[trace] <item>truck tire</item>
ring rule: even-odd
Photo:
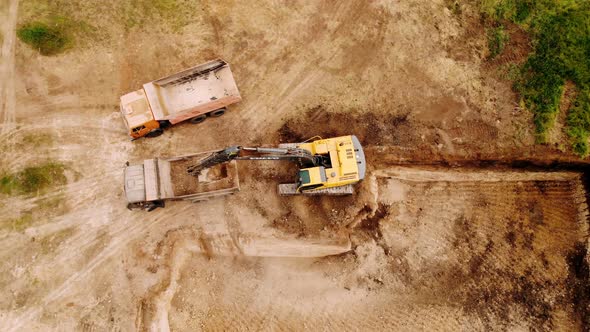
[[[189,120],[189,122],[193,124],[197,124],[202,122],[206,120],[207,116],[205,114],[201,114],[201,115],[194,117]]]
[[[208,113],[209,116],[212,117],[217,117],[221,116],[226,112],[226,108],[221,108],[219,109],[218,109]]]
[[[146,134],[146,137],[155,137],[159,136],[163,134],[163,129],[159,128],[157,128]]]
[[[158,122],[160,126],[161,129],[166,129],[170,127],[171,127],[171,125],[170,121],[166,120],[159,120]]]
[[[161,128],[157,128],[144,135],[147,137],[157,137],[163,134],[164,132],[165,131]]]
[[[147,206],[147,212],[150,212],[158,208],[164,208],[165,206],[165,202],[161,200],[155,200],[157,201],[150,202]]]

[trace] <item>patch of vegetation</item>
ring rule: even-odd
[[[127,0],[118,2],[122,9],[118,11],[126,29],[130,29],[136,27],[141,27],[147,24],[153,24],[159,21],[164,22],[173,30],[177,30],[188,24],[195,19],[194,12],[200,4],[196,2],[185,1],[181,0]]]
[[[70,46],[72,45],[72,37],[65,25],[57,23],[50,24],[38,21],[32,21],[18,28],[17,35],[21,41],[38,50],[40,54],[47,56],[58,54],[66,50]]]
[[[16,218],[5,221],[2,222],[2,229],[9,229],[17,232],[21,232],[28,228],[33,222],[32,212],[28,211],[18,216],[20,217]]]
[[[62,215],[69,211],[69,207],[67,203],[66,196],[61,192],[55,195],[51,195],[50,197],[42,198],[37,201],[37,206],[33,210],[34,213],[47,217]]]
[[[452,14],[457,15],[461,15],[462,13],[462,9],[461,5],[458,0],[447,0],[446,3],[447,8],[451,11]]]
[[[567,126],[567,132],[572,141],[572,148],[574,152],[581,156],[588,156],[590,152],[588,145],[588,141],[590,137],[590,89],[585,89],[579,93],[578,98],[573,102],[573,106],[570,108],[566,122]]]
[[[21,232],[35,224],[41,223],[55,216],[63,215],[69,211],[69,207],[65,195],[61,192],[54,194],[53,192],[46,197],[41,197],[35,201],[34,206],[22,211],[18,212],[17,216],[0,220],[0,230],[5,230]],[[39,242],[43,244],[43,241]]]
[[[489,58],[492,59],[502,53],[509,38],[508,34],[506,33],[503,24],[498,26],[487,30],[488,40],[488,45],[490,52]]]
[[[504,79],[512,81],[515,81],[520,78],[520,70],[519,66],[513,63],[507,63],[503,65],[499,68],[499,70],[500,76]]]
[[[177,0],[154,0],[150,2],[152,3],[152,4],[156,9],[157,10],[162,13],[169,13],[173,12],[178,9],[179,4]]]
[[[76,231],[76,227],[70,227],[57,232],[42,238],[38,241],[41,250],[40,250],[42,254],[47,254],[56,250],[62,242],[74,235]]]
[[[53,142],[53,138],[52,135],[45,133],[36,133],[34,134],[27,134],[23,136],[21,143],[27,146],[38,147],[51,144]]]
[[[67,180],[64,173],[65,169],[65,166],[59,163],[50,162],[39,166],[28,167],[19,172],[12,174],[7,174],[1,177],[0,178],[0,193],[11,195],[20,194],[29,194],[38,193],[53,186],[65,184]]]
[[[36,49],[42,54],[53,55],[62,53],[73,47],[83,47],[105,38],[106,33],[93,25],[89,24],[86,19],[96,25],[97,19],[96,8],[107,6],[103,3],[87,4],[88,1],[48,0],[20,0],[19,5],[19,26],[17,32],[19,39]],[[84,12],[84,9],[91,10],[91,12]]]
[[[566,81],[572,81],[580,92],[568,113],[566,130],[571,140],[572,149],[581,156],[587,156],[589,151],[588,135],[590,131],[589,121],[590,113],[590,106],[587,95],[590,90],[590,2],[583,0],[556,1],[552,0],[481,0],[482,10],[487,17],[501,23],[504,19],[518,24],[533,36],[534,51],[522,67],[520,76],[515,83],[515,87],[523,99],[527,108],[533,112],[536,129],[536,138],[539,143],[547,142],[548,130],[554,125]]]

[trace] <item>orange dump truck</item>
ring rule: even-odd
[[[217,117],[224,114],[227,106],[239,102],[241,97],[229,66],[225,61],[217,59],[185,70],[175,74],[144,84],[142,89],[127,94],[121,97],[120,109],[130,136],[134,139],[145,137],[155,137],[161,135],[164,129],[180,122],[188,120],[192,123],[200,123],[208,117]]]

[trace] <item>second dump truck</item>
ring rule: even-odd
[[[173,125],[187,120],[195,124],[203,121],[208,117],[218,117],[225,113],[227,106],[241,101],[241,97],[229,66],[224,60],[217,59],[185,70],[175,74],[144,84],[142,89],[129,93],[121,97],[120,107],[126,127],[130,136],[134,139],[145,137],[153,137],[161,135],[165,129]]]
[[[253,147],[231,146],[224,149],[170,158],[157,158],[145,160],[142,164],[125,167],[125,192],[129,208],[141,208],[150,210],[164,205],[164,200],[183,200],[198,201],[239,192],[239,184],[236,161],[241,160],[286,160],[296,162],[299,167],[295,183],[279,184],[278,191],[280,195],[349,195],[353,193],[353,185],[364,179],[366,170],[365,156],[361,144],[355,135],[334,138],[322,139],[301,143],[283,144],[278,147]]]
[[[205,200],[218,196],[228,195],[239,191],[239,182],[236,161],[217,165],[208,169],[195,177],[186,172],[186,168],[209,156],[213,151],[167,158],[160,158],[146,159],[142,163],[134,165],[127,165],[124,172],[124,189],[129,209],[144,209],[150,211],[159,207],[164,207],[165,201],[174,200],[187,200],[193,202]]]

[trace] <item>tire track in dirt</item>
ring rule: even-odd
[[[123,160],[129,156],[120,150],[120,137],[115,130],[111,130],[98,141],[99,147],[92,143],[98,129],[102,132],[111,125],[112,116],[107,117],[98,122],[82,114],[59,114],[46,117],[45,125],[36,124],[25,125],[20,130],[36,132],[41,129],[62,128],[57,133],[58,139],[67,141],[58,148],[50,151],[49,155],[62,161],[77,160],[88,160],[88,165],[77,163],[76,167],[85,174],[81,180],[56,188],[51,192],[23,201],[21,207],[64,193],[68,198],[68,204],[73,206],[74,210],[58,217],[40,221],[42,225],[25,229],[25,235],[43,238],[67,229],[75,229],[75,234],[66,239],[49,255],[41,256],[24,267],[47,266],[62,266],[64,272],[75,271],[61,279],[60,273],[54,277],[61,282],[46,292],[38,303],[21,312],[15,311],[2,320],[13,330],[17,330],[35,320],[46,310],[48,304],[54,303],[73,291],[79,291],[79,285],[92,277],[92,272],[123,250],[127,250],[129,243],[141,237],[152,229],[157,228],[160,221],[186,212],[187,206],[170,211],[156,211],[151,213],[147,223],[143,214],[133,214],[124,209],[124,203],[118,205],[111,196],[112,188],[121,188],[119,182],[122,177]],[[13,236],[1,240],[3,244],[13,244],[11,251],[28,243],[22,240],[22,236]],[[69,135],[87,137],[88,144],[69,143]],[[16,161],[15,166],[24,164],[35,156],[24,155]],[[112,163],[120,159],[120,169],[113,169]],[[94,157],[89,161],[88,151],[93,151]],[[123,143],[124,151],[131,147],[128,143]]]
[[[9,331],[16,331],[38,317],[48,305],[57,301],[68,294],[71,290],[76,288],[78,284],[90,276],[93,271],[119,252],[127,247],[129,243],[141,237],[154,228],[163,220],[183,212],[186,209],[177,209],[172,216],[167,212],[161,211],[148,221],[144,220],[141,215],[136,215],[127,222],[123,223],[110,232],[112,238],[110,242],[102,251],[76,272],[72,274],[59,286],[54,288],[41,300],[39,305],[33,307],[26,310],[22,313],[6,319],[6,326],[10,326]],[[96,237],[89,241],[62,249],[62,253],[65,252],[71,253],[69,259],[61,259],[61,261],[66,262],[79,255],[82,255],[84,249],[100,240]],[[86,236],[91,237],[97,233],[94,229],[85,231],[82,229]],[[66,256],[63,253],[56,256]]]
[[[23,211],[33,208],[44,201],[59,198],[67,194],[69,205],[74,207],[83,206],[87,201],[92,201],[98,196],[106,194],[106,192],[101,193],[94,191],[89,191],[86,189],[93,187],[96,183],[100,182],[104,184],[109,184],[113,187],[117,187],[119,177],[122,177],[122,172],[118,170],[114,171],[96,172],[96,174],[88,174],[91,176],[85,176],[83,180],[78,181],[62,186],[53,187],[49,192],[39,195],[30,197],[25,195],[21,196],[15,196],[4,199],[4,202],[11,207],[13,212]],[[113,180],[105,181],[105,176]]]
[[[280,296],[268,296],[261,302],[257,295],[243,290],[240,285],[232,283],[230,288],[224,289],[221,294],[231,294],[232,300],[225,302],[221,301],[210,304],[214,309],[213,314],[202,325],[203,330],[263,330],[270,329],[280,331],[305,330],[316,330],[320,328],[327,331],[358,330],[374,331],[403,329],[414,330],[420,328],[430,330],[434,327],[439,327],[433,330],[461,330],[462,325],[458,314],[445,314],[446,310],[452,313],[460,310],[427,300],[418,301],[414,298],[399,294],[387,297],[384,293],[397,291],[392,289],[383,289],[366,292],[352,292],[344,290],[336,285],[327,286],[329,290],[325,295],[322,291],[313,296],[306,295],[294,296],[289,292]],[[280,283],[292,284],[287,280],[279,280],[274,284],[264,280],[263,286],[255,291],[261,294],[276,293],[284,287]],[[245,308],[238,303],[250,303],[249,307]],[[306,278],[294,272],[304,283]],[[274,262],[267,262],[263,264],[271,264]]]
[[[15,90],[15,61],[16,27],[19,0],[10,0],[8,8],[8,17],[4,24],[4,30],[1,32],[4,37],[0,57],[1,61],[0,66],[0,114],[2,123],[2,127],[0,131],[0,137],[6,136],[15,126],[16,119],[15,118],[16,99]]]
[[[440,182],[430,177],[425,177],[425,183],[420,183],[418,177],[407,182],[413,193],[403,204],[424,207],[418,211],[413,211],[412,216],[421,222],[450,223],[457,217],[455,239],[446,236],[447,246],[455,249],[450,253],[459,254],[454,260],[461,272],[457,275],[453,274],[453,285],[463,280],[458,296],[467,295],[464,309],[468,314],[480,318],[484,328],[493,328],[494,324],[511,324],[507,316],[520,311],[525,315],[526,326],[542,329],[552,326],[565,328],[572,323],[572,311],[562,304],[562,292],[566,291],[564,280],[568,270],[563,258],[571,243],[583,240],[588,228],[588,216],[579,174],[573,173],[568,174],[527,172],[526,176],[508,173],[505,181],[498,182],[494,179],[499,173],[477,183],[472,175],[466,174],[469,181],[463,182],[453,174],[440,174]],[[420,276],[428,278],[427,264],[419,270]],[[387,239],[390,230],[396,227],[389,226],[381,231]],[[405,225],[413,219],[397,215]],[[450,211],[449,206],[463,206],[461,210]],[[427,252],[418,256],[427,257],[439,252]],[[482,176],[487,177],[490,173],[482,172]],[[428,236],[429,248],[433,243]],[[434,264],[434,271],[441,268]],[[449,179],[454,186],[448,187]]]

